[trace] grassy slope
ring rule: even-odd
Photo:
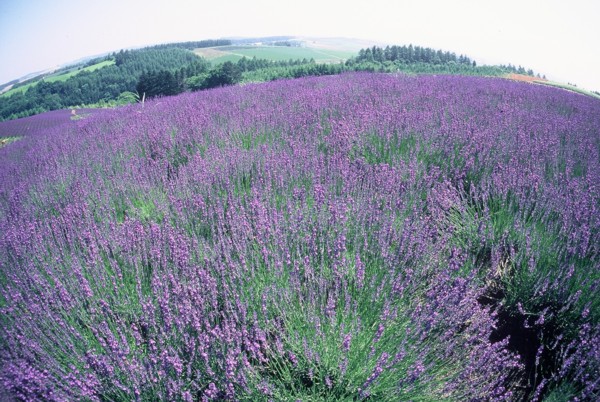
[[[106,60],[95,64],[81,69],[77,69],[64,73],[56,75],[52,75],[44,79],[48,82],[54,82],[59,81],[64,82],[69,78],[76,75],[81,72],[84,71],[92,72],[104,67],[116,64],[114,60]]]
[[[596,93],[568,84],[561,83],[538,78],[522,74],[509,73],[503,77],[511,80],[520,81],[550,86],[559,88],[585,95],[590,96],[594,98],[600,99],[600,95]]]
[[[535,83],[551,86],[571,91],[585,95],[593,97],[593,98],[600,99],[600,95],[597,94],[593,92],[574,86],[567,84],[560,83],[551,81],[535,81]]]
[[[43,79],[47,82],[56,82],[58,81],[63,82],[81,72],[84,71],[92,72],[101,68],[115,64],[115,60],[106,60],[90,66],[85,67],[81,69],[75,69],[68,71],[50,75]],[[0,95],[1,96],[9,96],[16,93],[20,92],[22,93],[26,91],[31,87],[36,85],[40,81],[35,81],[25,85],[21,86],[10,90]]]

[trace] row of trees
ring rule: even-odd
[[[360,50],[357,56],[347,60],[345,64],[348,69],[353,70],[382,71],[388,72],[401,71],[412,73],[437,73],[471,75],[500,75],[511,73],[534,75],[533,69],[526,70],[523,66],[516,67],[511,65],[485,66],[478,66],[475,61],[464,55],[457,56],[455,53],[417,46],[409,45],[407,46],[387,46],[383,48],[375,46]]]
[[[339,74],[349,70],[342,64],[317,64],[312,60],[307,62],[294,65],[280,66],[275,66],[268,68],[263,68],[251,71],[248,71],[243,74],[243,81],[254,82],[270,81],[279,79],[298,78],[309,76],[318,76]]]
[[[178,69],[170,70],[159,70],[144,72],[139,78],[135,88],[139,96],[144,96],[149,98],[159,96],[169,96],[178,94],[187,90],[188,86],[187,82],[189,78],[204,75],[210,70],[210,63],[203,59],[199,59],[199,61]]]
[[[357,63],[364,62],[378,62],[382,63],[386,61],[407,63],[411,63],[444,64],[452,62],[462,64],[471,64],[476,67],[476,62],[471,61],[469,57],[463,55],[457,56],[455,53],[416,46],[411,45],[405,46],[387,46],[383,48],[375,46],[360,50],[357,57],[353,58]]]

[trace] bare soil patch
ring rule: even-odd
[[[530,82],[531,83],[537,81],[546,81],[545,79],[527,75],[514,73],[510,73],[505,76],[505,78],[506,78],[518,81]]]

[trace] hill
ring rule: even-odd
[[[98,113],[39,135],[28,135],[0,149],[0,381],[10,395],[23,400],[348,400],[594,400],[600,392],[600,213],[600,101],[561,89],[497,78],[438,75],[347,73],[220,88],[158,99]]]
[[[373,44],[359,50],[360,46],[369,45],[369,42],[337,38],[270,37],[266,38],[243,38],[164,44],[141,49],[123,50],[89,60],[19,82],[13,82],[0,96],[0,120],[7,120],[62,108],[118,106],[157,96],[169,96],[184,92],[240,83],[267,81],[284,78],[338,74],[347,71],[404,72],[414,74],[432,73],[474,75],[504,75],[508,73],[526,73],[525,69],[508,66],[475,66],[467,56],[416,46],[394,46],[378,47]]]
[[[122,50],[100,58],[93,59],[81,65],[71,66],[13,85],[11,89],[0,96],[0,119],[4,120],[32,115],[45,111],[89,105],[122,104],[131,102],[138,80],[144,72],[166,69],[170,71],[177,71],[188,76],[198,74],[208,69],[207,63],[193,54],[190,49],[229,43],[228,41],[210,41],[206,41],[161,45],[135,50]]]

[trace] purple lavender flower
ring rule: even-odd
[[[600,216],[598,209],[600,106],[596,100],[561,90],[491,78],[447,76],[404,76],[366,73],[283,81],[192,93],[99,113],[77,122],[37,130],[0,149],[0,380],[11,396],[25,400],[162,400],[311,399],[476,400],[514,400],[528,396],[541,398],[572,386],[576,398],[592,400],[598,393],[598,311]],[[522,352],[506,323],[514,321],[535,350]],[[534,367],[536,389],[523,390],[529,366]]]

